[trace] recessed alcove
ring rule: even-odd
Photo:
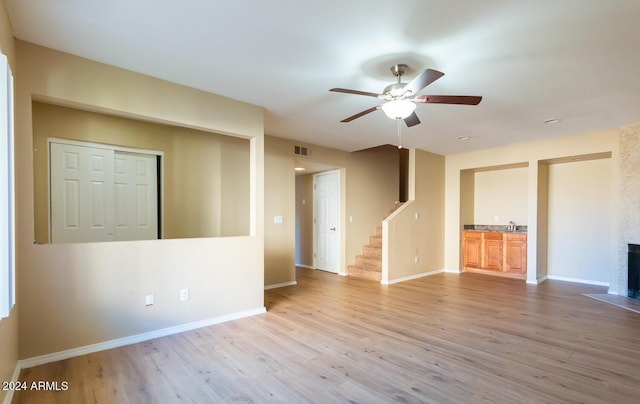
[[[486,166],[460,170],[460,234],[465,224],[504,225],[513,220],[519,225],[528,225],[529,263],[527,281],[534,282],[548,278],[604,285],[609,285],[609,259],[611,255],[614,217],[613,210],[614,190],[611,180],[614,174],[612,152],[596,153],[564,156],[518,163]]]
[[[538,252],[539,262],[544,265],[544,275],[549,278],[605,285],[609,285],[609,270],[612,245],[614,216],[613,188],[611,179],[613,175],[611,152],[568,156],[539,161],[538,190]]]
[[[110,147],[125,151],[129,154],[152,150],[162,155],[158,160],[158,211],[159,233],[157,238],[187,238],[245,236],[249,234],[249,192],[250,145],[248,139],[177,126],[158,123],[39,101],[32,101],[33,136],[35,241],[40,244],[51,242],[51,199],[48,192],[51,186],[49,169],[50,155],[48,140],[55,138],[62,142],[68,142],[102,148]]]
[[[512,221],[519,225],[527,225],[528,199],[528,162],[520,162],[518,163],[481,167],[471,169],[461,170],[460,175],[460,201],[461,213],[460,220],[461,226],[468,224],[493,225],[506,225]]]

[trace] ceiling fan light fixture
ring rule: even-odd
[[[416,104],[414,102],[404,99],[397,100],[393,100],[383,104],[381,108],[388,117],[392,119],[404,119],[413,113],[416,108]]]

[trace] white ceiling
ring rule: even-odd
[[[395,80],[389,69],[394,63],[406,63],[415,71],[406,81],[425,68],[438,69],[446,74],[419,94],[482,95],[484,100],[477,106],[418,104],[417,113],[423,123],[411,128],[402,127],[403,145],[442,154],[450,154],[545,138],[604,130],[640,121],[640,0],[481,0],[332,0],[314,1],[292,0],[55,0],[5,0],[16,38],[264,107],[266,134],[349,151],[396,143],[396,124],[379,110],[349,123],[340,123],[341,119],[378,104],[375,98],[329,92],[328,88],[341,87],[377,93]],[[549,126],[542,122],[556,117],[563,121]],[[466,142],[455,140],[462,135],[471,137]]]

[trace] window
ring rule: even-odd
[[[0,53],[0,318],[8,317],[11,310],[15,303],[15,220],[14,197],[13,140],[13,80],[7,57]]]

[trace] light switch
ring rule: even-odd
[[[146,295],[145,298],[145,306],[150,306],[154,304],[154,295],[152,294],[150,295]]]
[[[188,301],[189,299],[189,289],[187,288],[180,290],[180,301]]]
[[[283,222],[283,216],[274,216],[274,224],[282,224]]]

